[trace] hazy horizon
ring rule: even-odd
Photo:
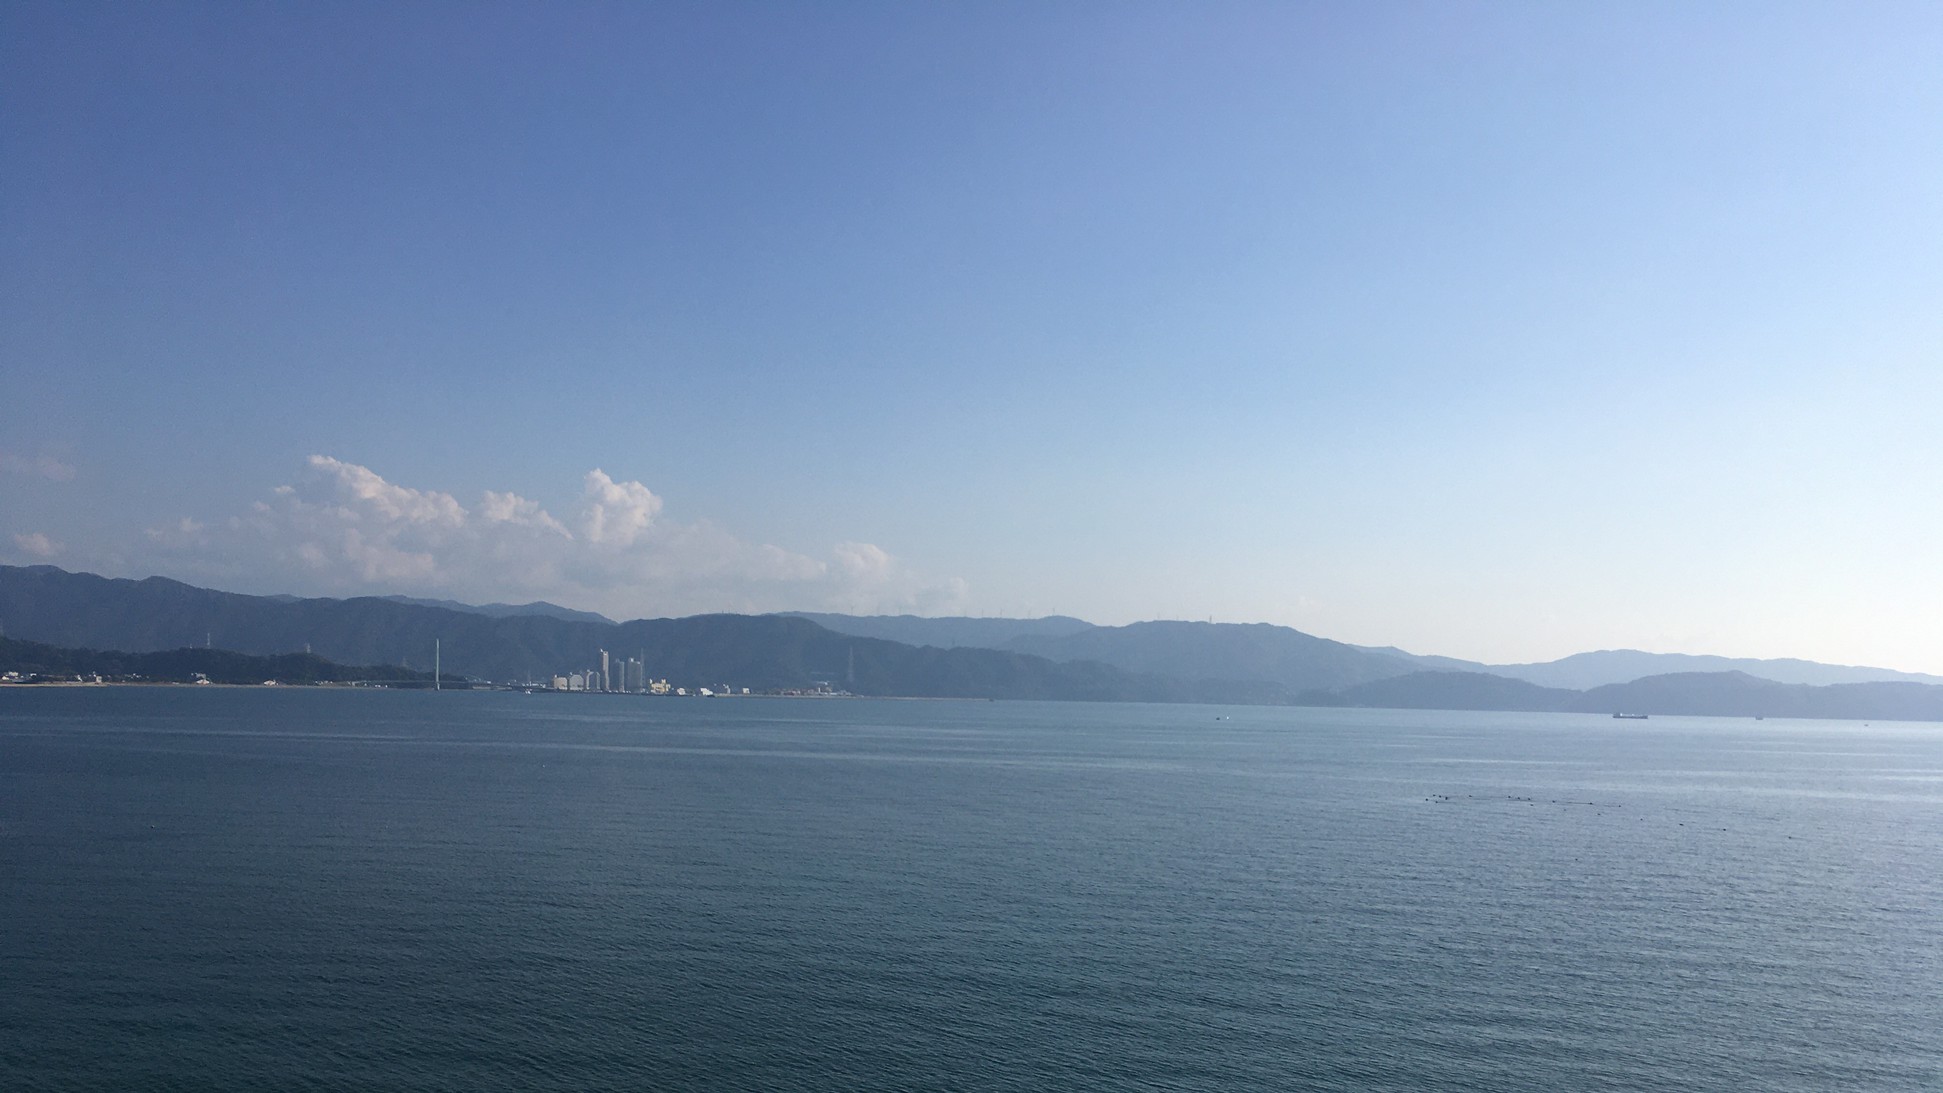
[[[1510,665],[1605,649],[1805,660],[1943,674],[1943,436],[1943,203],[1943,9],[1916,4],[1618,5],[1051,5],[230,7],[20,3],[0,11],[0,383],[0,560],[257,593],[555,603],[620,618],[759,611],[1266,622],[1345,642]]]

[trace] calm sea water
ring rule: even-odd
[[[1943,726],[1934,725],[1062,704],[735,700],[283,690],[19,689],[0,692],[0,1087],[9,1090],[403,1089],[1046,1090],[1910,1090],[1943,1088]]]

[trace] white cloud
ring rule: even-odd
[[[836,545],[834,552],[837,561],[844,571],[859,577],[874,578],[889,572],[894,565],[894,561],[888,553],[874,544],[853,542],[843,542]]]
[[[584,503],[582,526],[588,541],[626,546],[632,544],[650,525],[662,507],[662,501],[639,482],[617,483],[602,470],[594,469],[585,476]]]
[[[486,491],[478,513],[489,522],[506,523],[522,526],[541,528],[568,538],[573,537],[564,525],[543,510],[537,502],[512,493]]]
[[[638,481],[618,481],[599,468],[586,473],[572,524],[552,516],[540,502],[508,492],[487,491],[472,509],[448,493],[399,485],[362,466],[319,455],[309,458],[301,475],[236,517],[202,522],[186,518],[148,531],[148,548],[179,573],[214,583],[339,595],[400,591],[482,601],[546,599],[622,617],[804,609],[860,611],[944,611],[963,607],[963,581],[926,581],[877,544],[845,541],[834,545],[824,559],[771,544],[750,544],[706,519],[679,521],[664,516],[664,500]]]
[[[0,452],[0,472],[23,477],[38,477],[51,481],[64,482],[75,478],[76,471],[73,466],[47,455],[28,457],[12,453]]]
[[[309,467],[318,472],[308,482],[323,489],[308,491],[317,500],[327,495],[353,510],[363,510],[389,521],[457,527],[464,523],[466,511],[450,494],[421,491],[392,484],[365,467],[341,462],[328,456],[314,455],[308,459]],[[305,491],[299,486],[297,491],[301,496]]]
[[[32,533],[14,533],[12,539],[18,549],[29,556],[44,559],[53,558],[62,552],[64,546],[40,531]]]

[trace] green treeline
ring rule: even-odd
[[[304,652],[259,656],[212,648],[187,648],[145,653],[66,648],[0,637],[0,672],[56,678],[97,675],[111,681],[194,682],[199,674],[215,684],[259,684],[271,680],[287,684],[375,681],[399,683],[430,683],[432,675],[394,666],[345,666]]]

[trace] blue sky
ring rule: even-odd
[[[19,5],[0,12],[0,559],[135,576],[159,573],[243,591],[553,600],[625,616],[787,608],[1277,622],[1335,638],[1506,662],[1605,647],[1823,659],[1943,672],[1943,441],[1943,9],[1924,4]]]

